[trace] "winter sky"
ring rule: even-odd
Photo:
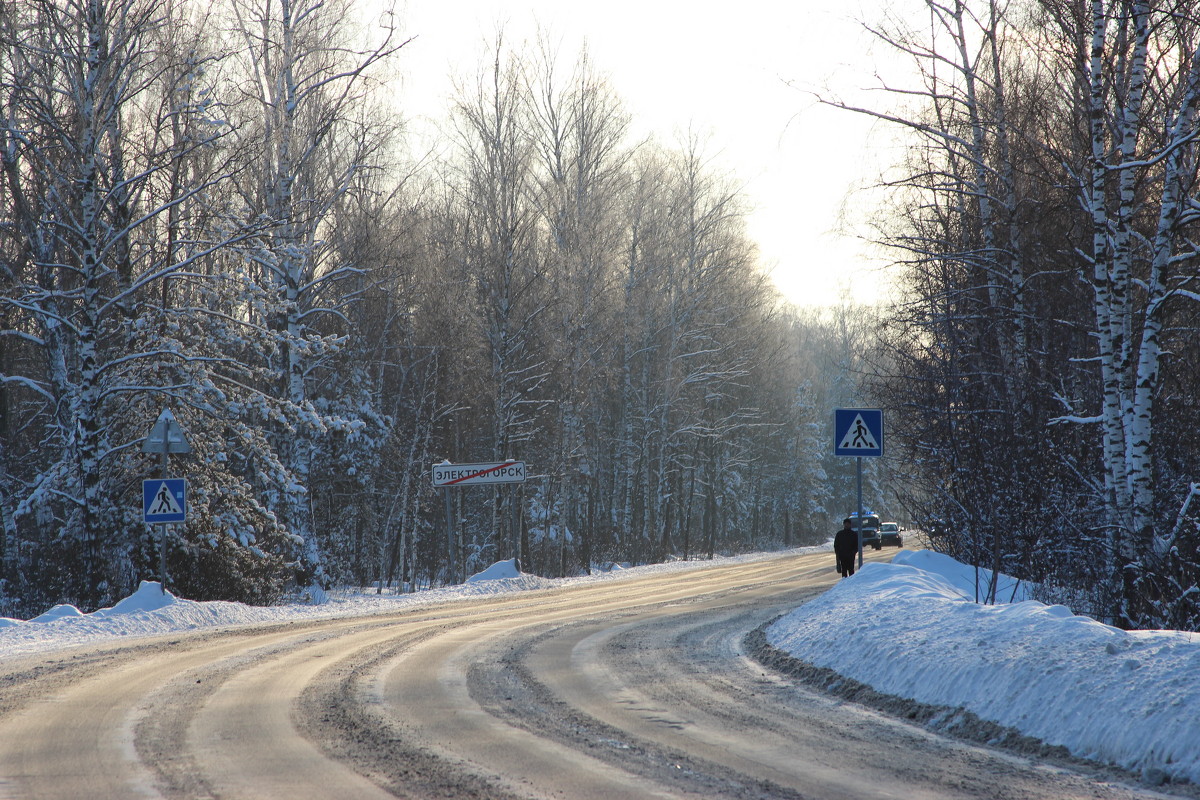
[[[858,302],[875,303],[887,296],[879,259],[861,240],[877,198],[863,190],[895,158],[890,131],[861,116],[819,105],[805,90],[831,88],[847,97],[875,84],[883,52],[855,20],[877,20],[882,0],[840,2],[748,0],[733,4],[702,0],[608,0],[603,3],[564,3],[550,0],[400,0],[404,34],[417,37],[401,52],[402,100],[409,115],[442,117],[449,104],[451,74],[472,75],[499,26],[513,46],[535,39],[539,24],[572,60],[585,41],[594,62],[632,112],[636,132],[673,145],[689,127],[706,137],[716,165],[736,176],[753,206],[748,230],[784,296],[800,305],[833,305],[845,295]]]

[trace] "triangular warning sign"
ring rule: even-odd
[[[182,515],[184,511],[170,490],[167,483],[163,482],[157,491],[146,513],[151,516],[176,515]]]
[[[860,412],[850,425],[838,446],[838,450],[869,450],[874,451],[879,450],[880,446],[871,431]]]
[[[191,447],[182,428],[169,409],[164,409],[148,435],[143,441],[142,450],[146,453],[161,453],[184,454],[191,452]]]

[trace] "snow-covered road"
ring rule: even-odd
[[[58,620],[13,624],[0,632],[0,797],[132,797],[336,797],[403,796],[574,797],[1145,797],[1157,794],[1104,771],[993,751],[849,702],[758,664],[747,650],[747,632],[764,630],[777,646],[800,653],[817,640],[880,649],[894,672],[910,670],[903,641],[918,645],[907,625],[920,627],[936,653],[940,618],[982,634],[987,625],[961,619],[953,576],[938,576],[910,562],[928,557],[902,554],[903,565],[869,564],[857,577],[837,583],[830,553],[819,551],[630,570],[623,574],[562,581],[503,576],[503,566],[462,588],[414,597],[341,597],[316,608],[266,609],[175,601],[152,586],[104,615],[82,617],[61,609]],[[853,604],[909,603],[909,624]],[[804,657],[837,663],[837,646]],[[920,685],[954,683],[927,674]],[[1035,612],[1028,604],[1006,629]],[[921,611],[921,599],[950,606]],[[897,595],[901,584],[914,586],[912,598]],[[830,624],[847,635],[814,632]]]

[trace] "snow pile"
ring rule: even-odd
[[[95,619],[147,611],[154,611],[176,603],[177,599],[168,593],[163,592],[158,582],[143,581],[133,595],[122,600],[112,607],[99,610],[90,615],[86,615],[73,605],[67,604],[59,604],[28,622],[35,623],[50,623],[62,620],[71,620],[85,618]],[[9,618],[0,618],[0,628],[23,624],[21,620]]]
[[[982,717],[1086,757],[1150,775],[1158,772],[1200,783],[1200,635],[1169,631],[1126,632],[1071,613],[1068,609],[1027,600],[1017,586],[1017,603],[984,606],[975,603],[976,571],[937,553],[901,551],[891,564],[868,563],[852,578],[838,582],[830,591],[774,623],[766,632],[769,643],[797,658],[891,694],[934,705],[961,706]],[[1001,599],[1012,595],[1014,584],[1002,582]]]
[[[467,589],[478,588],[479,584],[486,582],[490,584],[489,588],[493,591],[533,589],[544,588],[555,585],[555,581],[523,573],[518,570],[515,559],[497,562],[484,570],[467,578],[466,583]]]
[[[148,581],[142,581],[139,587],[134,594],[120,601],[112,607],[99,610],[94,615],[100,617],[156,611],[171,606],[178,602],[177,598],[163,590],[160,582]]]
[[[82,612],[74,606],[69,604],[59,604],[29,621],[37,623],[51,622],[60,619],[83,616]],[[1,624],[5,625],[12,624],[18,624],[19,620],[8,618],[4,618]]]

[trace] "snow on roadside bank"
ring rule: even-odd
[[[511,561],[497,563],[461,585],[411,594],[335,593],[330,596],[319,590],[309,590],[319,599],[314,603],[261,607],[221,601],[201,602],[178,598],[169,592],[163,592],[159,582],[143,581],[135,593],[112,606],[86,615],[72,605],[59,605],[29,621],[0,617],[0,657],[44,651],[108,640],[243,625],[277,623],[396,612],[441,602],[548,587],[560,582],[517,573]]]
[[[829,544],[782,552],[760,553],[701,561],[680,561],[625,569],[617,567],[588,576],[552,580],[517,572],[512,560],[498,562],[468,578],[464,584],[406,594],[376,593],[373,589],[354,591],[311,592],[314,602],[261,607],[219,601],[201,602],[177,598],[169,592],[164,593],[159,582],[144,581],[133,595],[106,609],[85,615],[71,605],[59,605],[30,621],[0,617],[0,658],[111,640],[240,625],[280,623],[399,612],[444,602],[536,589],[567,586],[648,575],[708,568],[716,564],[745,563],[830,550]]]
[[[890,564],[868,563],[852,578],[839,581],[831,590],[775,622],[766,632],[770,645],[808,663],[831,670],[882,692],[934,705],[961,706],[981,717],[1085,757],[1153,776],[1157,773],[1200,784],[1200,634],[1165,631],[1126,632],[1071,613],[1068,609],[1023,599],[1018,586],[1017,602],[987,606],[975,603],[975,570],[931,551],[900,551]]]

